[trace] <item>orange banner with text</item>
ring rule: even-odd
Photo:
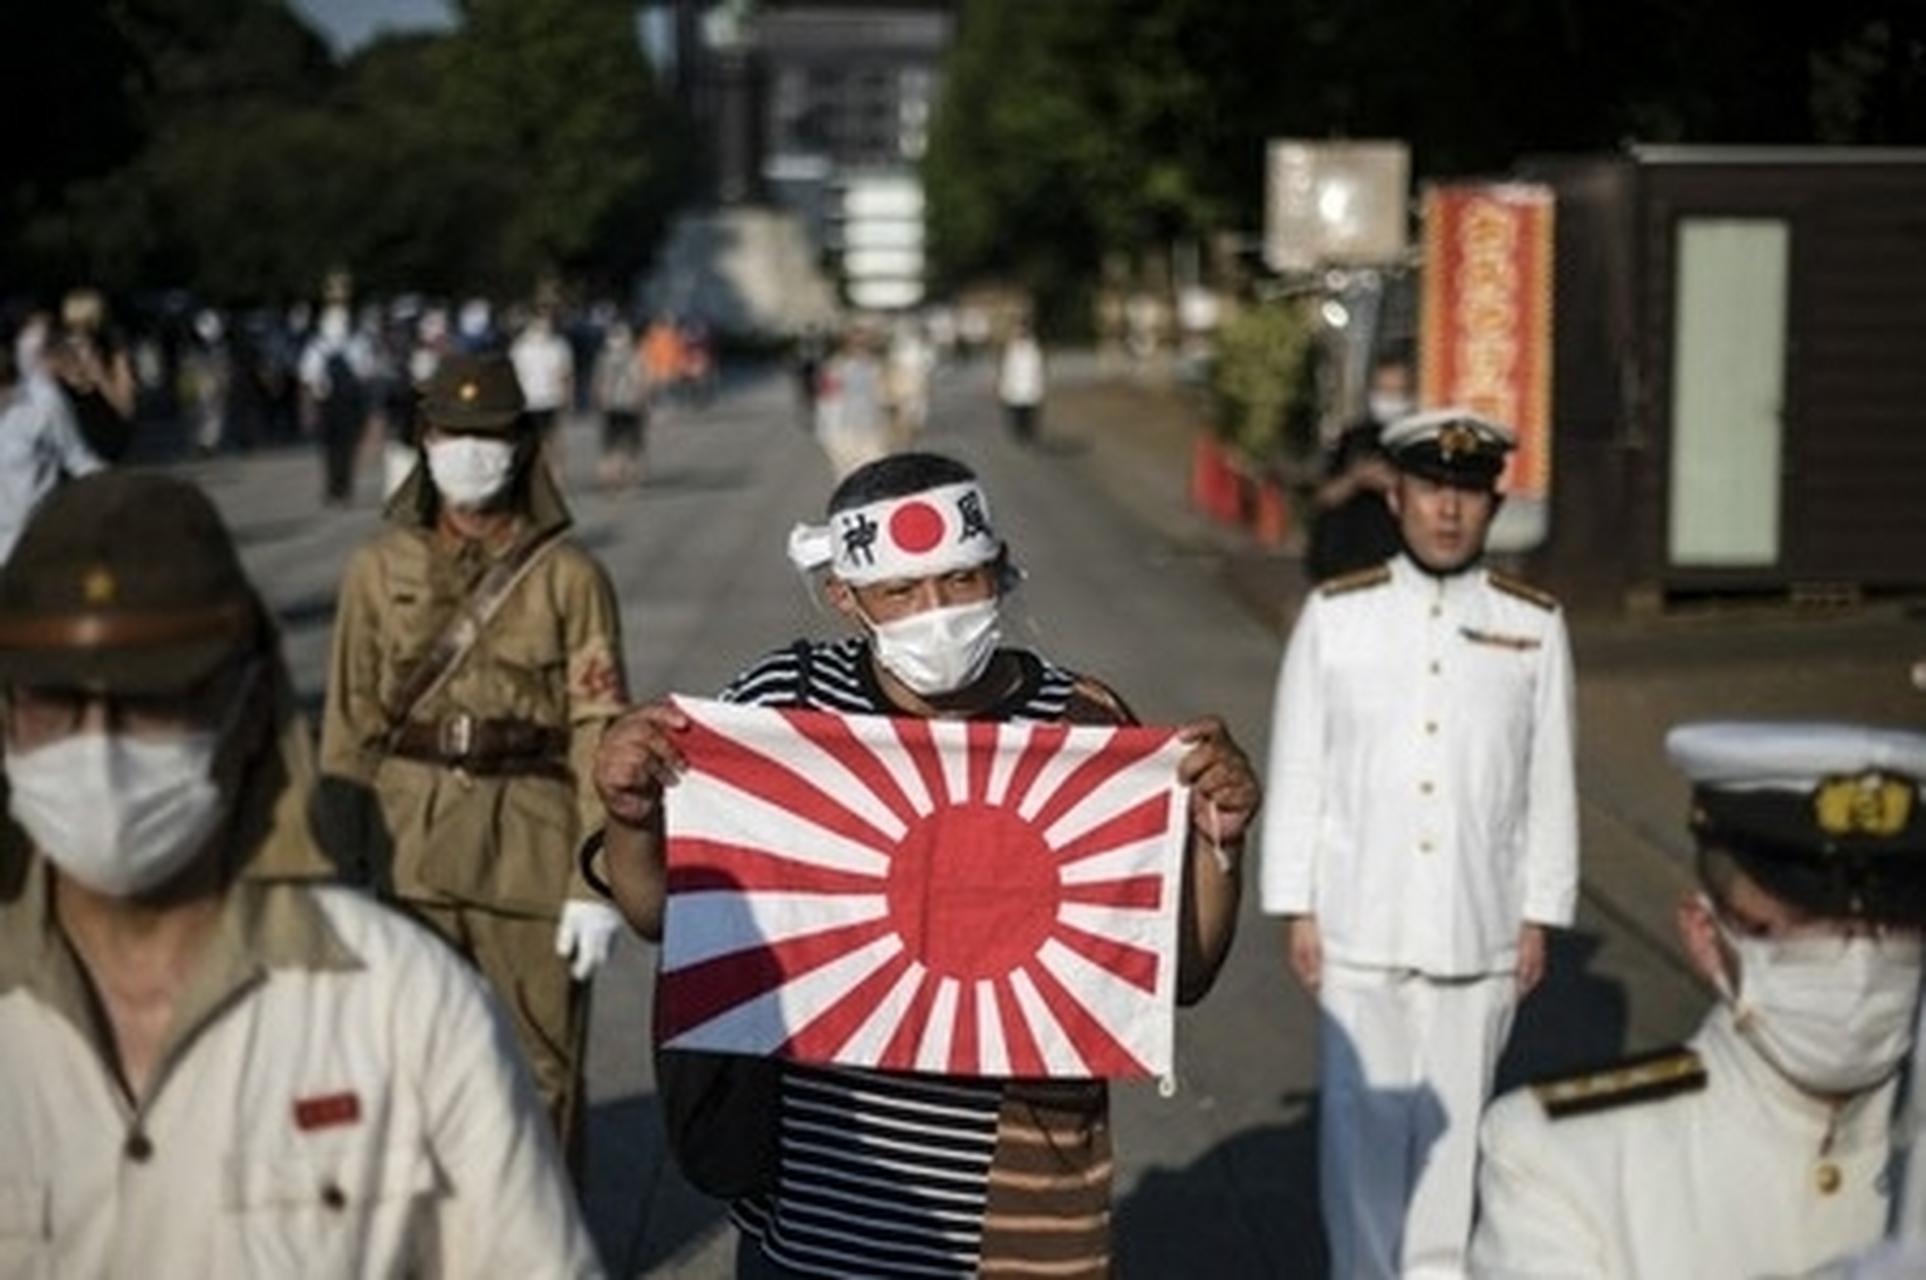
[[[1427,407],[1457,405],[1512,427],[1520,443],[1502,483],[1510,498],[1543,504],[1550,491],[1554,194],[1549,187],[1527,184],[1433,184],[1423,194],[1424,259],[1421,320],[1420,401]]]

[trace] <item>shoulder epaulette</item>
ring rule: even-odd
[[[1491,585],[1500,591],[1546,610],[1553,610],[1559,607],[1555,596],[1522,580],[1493,570],[1488,575]]]
[[[1319,595],[1333,597],[1389,583],[1393,577],[1388,563],[1341,575],[1326,582],[1318,588]]]
[[[1696,1051],[1683,1047],[1674,1047],[1630,1058],[1611,1066],[1534,1082],[1529,1087],[1550,1119],[1559,1119],[1673,1096],[1702,1089],[1708,1080],[1705,1066]]]

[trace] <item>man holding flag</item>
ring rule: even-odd
[[[779,648],[736,676],[716,703],[667,699],[632,709],[605,734],[594,772],[610,818],[602,856],[615,898],[639,932],[663,943],[657,1031],[681,1045],[770,1054],[780,1060],[778,1155],[772,1189],[735,1200],[740,1276],[972,1275],[1042,1266],[1060,1277],[1110,1272],[1108,1077],[1168,1071],[1168,1006],[1200,1000],[1214,980],[1235,932],[1242,841],[1260,800],[1254,771],[1219,719],[1205,718],[1171,731],[1143,729],[1115,692],[1036,653],[999,645],[998,606],[1019,578],[974,473],[943,455],[899,452],[857,469],[831,494],[828,523],[791,534],[791,561],[823,576],[825,597],[856,634]],[[1163,1034],[1140,1030],[1159,1011]]]

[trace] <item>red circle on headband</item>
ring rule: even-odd
[[[917,501],[904,504],[891,514],[889,521],[889,534],[895,545],[904,551],[913,554],[925,553],[939,546],[943,540],[946,528],[944,519],[936,507],[928,502]]]

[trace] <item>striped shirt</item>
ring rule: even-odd
[[[800,1275],[835,1277],[964,1277],[988,1273],[1023,1274],[1021,1262],[985,1263],[985,1225],[991,1215],[992,1164],[1001,1140],[1008,1160],[1011,1144],[1063,1146],[1023,1087],[1008,1081],[786,1064],[781,1084],[779,1173],[775,1192],[734,1202],[733,1220],[775,1263]],[[900,714],[878,684],[866,639],[853,637],[834,643],[804,641],[770,654],[734,679],[719,696],[725,701],[762,706],[803,706],[849,714]],[[1004,651],[1019,659],[1021,678],[1008,697],[976,718],[1048,722],[1063,721],[1086,681],[1026,651]],[[1095,1238],[1107,1250],[1108,1150],[1103,1086],[1077,1085],[1085,1101],[1081,1129],[1097,1131],[1101,1152],[1075,1169],[1080,1208],[1099,1206],[1076,1224],[1079,1240]],[[1020,1225],[997,1227],[1013,1254],[1027,1255]],[[1014,1125],[1006,1102],[1022,1103]],[[1063,1236],[1061,1221],[1048,1234]]]

